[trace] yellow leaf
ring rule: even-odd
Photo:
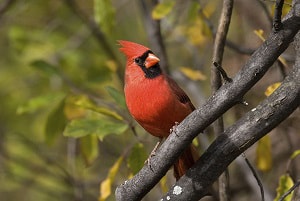
[[[157,4],[152,11],[152,18],[155,20],[159,20],[163,18],[171,12],[175,4],[175,1],[168,1],[166,2],[162,2]]]
[[[201,80],[206,80],[206,77],[201,71],[192,69],[188,67],[180,67],[180,70],[185,76],[194,81]]]
[[[197,147],[199,146],[199,142],[197,138],[194,138],[192,142],[193,145]]]
[[[284,2],[282,12],[282,17],[286,15],[290,10],[292,6],[292,0],[284,0]],[[275,2],[272,7],[271,13],[272,17],[274,16],[275,6]]]
[[[282,11],[282,16],[285,16],[290,10],[292,6],[291,7],[292,3],[292,0],[285,0],[284,3],[284,5]]]
[[[276,188],[277,194],[277,195],[275,199],[274,200],[274,201],[278,201],[280,197],[294,185],[294,183],[292,179],[289,175],[290,174],[285,174],[281,176],[279,180],[279,185],[277,189]],[[293,192],[289,194],[284,200],[285,201],[290,201],[292,200]]]
[[[111,193],[111,180],[110,178],[106,178],[103,182],[101,182],[100,192],[101,194],[101,198],[100,196],[99,201],[105,201],[106,199],[107,198],[108,198]]]
[[[114,164],[109,171],[109,175],[108,175],[113,181],[115,177],[115,176],[118,171],[123,160],[123,156],[119,157],[118,159]]]
[[[300,149],[295,151],[294,151],[290,158],[291,159],[293,159],[299,155],[300,155]]]
[[[87,114],[86,113],[85,109],[79,107],[74,103],[76,99],[76,97],[71,95],[69,96],[67,96],[66,99],[64,109],[64,113],[68,120],[71,120],[83,117]]]
[[[203,13],[208,20],[216,10],[217,6],[217,1],[208,1],[203,9]]]
[[[281,82],[277,82],[273,84],[269,86],[268,86],[265,92],[266,97],[267,96],[270,96],[281,84]]]
[[[286,59],[285,59],[281,56],[279,56],[278,59],[283,65],[285,67],[289,66],[288,65]]]
[[[258,141],[258,145],[256,151],[256,164],[258,169],[262,171],[267,171],[271,169],[272,165],[272,160],[271,145],[271,141],[269,136],[267,135]]]
[[[166,174],[160,181],[160,186],[163,193],[164,193],[168,192],[167,181],[167,179]]]
[[[265,41],[264,35],[263,37],[264,31],[261,29],[257,30],[254,30],[254,33],[263,41]]]
[[[185,26],[179,27],[179,31],[185,34],[188,39],[192,44],[197,45],[201,45],[205,43],[211,35],[211,32],[209,28],[202,17],[197,17],[194,21],[187,26]]]
[[[110,169],[107,178],[103,181],[101,182],[100,187],[100,196],[98,200],[100,201],[104,201],[110,196],[111,192],[111,187],[113,182],[115,178],[115,176],[118,171],[123,160],[123,156],[120,156],[118,159]]]

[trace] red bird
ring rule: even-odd
[[[162,72],[159,63],[159,58],[148,48],[139,44],[127,41],[119,41],[121,46],[120,51],[124,53],[127,58],[125,73],[125,84],[124,88],[126,103],[129,111],[133,117],[147,132],[161,139],[168,137],[170,130],[177,122],[179,123],[189,114],[195,109],[189,98],[186,94],[176,83],[176,82],[167,75]],[[191,144],[180,157],[174,165],[174,175],[177,180],[194,164],[197,154]]]

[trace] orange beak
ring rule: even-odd
[[[154,55],[155,54],[150,53],[149,55],[148,53],[148,56],[145,61],[145,67],[148,68],[152,67],[153,66],[159,62],[160,60],[159,58]]]

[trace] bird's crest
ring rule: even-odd
[[[121,46],[119,49],[119,50],[125,54],[128,59],[132,59],[139,56],[143,55],[145,52],[149,50],[150,49],[144,46],[133,42],[121,40],[120,40],[118,41]]]

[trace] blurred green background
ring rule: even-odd
[[[157,140],[149,135],[132,120],[126,109],[123,96],[123,73],[126,59],[119,53],[117,40],[129,40],[151,47],[145,23],[145,13],[140,2],[145,2],[149,9],[153,11],[152,16],[161,19],[161,31],[168,56],[170,74],[187,92],[197,107],[210,95],[210,72],[213,41],[213,31],[217,27],[221,6],[220,0],[185,1],[162,1],[158,7],[152,7],[150,1],[116,0],[45,0],[41,1],[33,0],[18,1],[12,0],[0,0],[0,179],[0,200],[37,200],[41,201],[60,200],[90,201],[95,200],[114,200],[114,189],[140,169]],[[229,75],[233,76],[247,59],[250,52],[263,43],[253,31],[260,28],[265,32],[260,34],[266,37],[272,28],[267,16],[272,13],[272,2],[262,4],[258,1],[236,1],[231,25],[228,37],[239,47],[249,50],[246,54],[237,49],[226,48],[223,65]],[[288,158],[299,146],[295,142],[299,141],[299,125],[295,125],[300,115],[294,115],[287,122],[271,133],[269,137],[249,150],[248,156],[253,162],[257,161],[257,167],[261,173],[267,188],[268,195],[275,196],[279,176],[284,174]],[[277,66],[273,67],[265,78],[256,85],[246,96],[249,107],[237,106],[225,115],[225,124],[229,125],[265,98],[264,92],[269,85],[282,80],[282,72]],[[230,167],[233,171],[232,185],[233,200],[254,200],[260,195],[255,193],[255,183],[241,181],[237,175],[248,175],[247,168],[235,163]],[[144,200],[158,199],[173,182],[172,173],[168,173],[151,193]],[[205,136],[201,136],[197,144],[200,151],[204,150],[215,136],[210,132]],[[253,195],[249,195],[249,189],[253,191]],[[264,7],[270,12],[265,12]]]

